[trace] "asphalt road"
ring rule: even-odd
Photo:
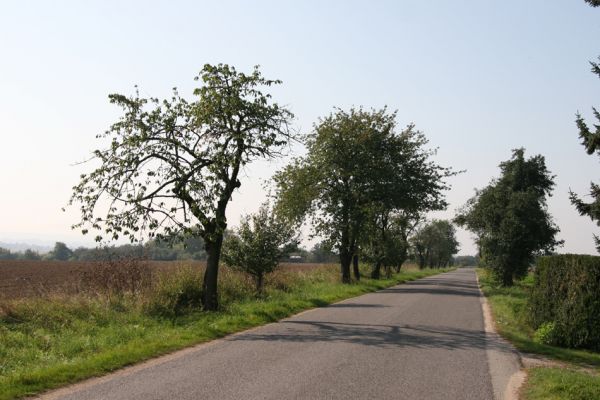
[[[459,269],[452,272],[408,283],[375,293],[365,295],[326,307],[305,312],[288,319],[177,353],[97,379],[56,391],[42,397],[48,399],[195,399],[445,399],[492,399],[494,391],[488,361],[490,349],[496,352],[508,351],[486,337],[479,292],[474,271],[470,269]]]

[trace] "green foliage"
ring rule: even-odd
[[[576,117],[576,123],[579,131],[579,135],[586,150],[587,154],[592,154],[596,153],[600,156],[600,112],[595,108],[593,108],[593,113],[598,122],[594,126],[595,130],[592,131],[579,112]],[[570,191],[570,197],[571,201],[575,206],[580,214],[588,217],[595,221],[600,225],[600,186],[594,183],[591,183],[590,195],[594,201],[588,203],[584,201],[574,192]],[[600,63],[591,62],[592,68],[592,72],[600,77]],[[600,238],[595,236],[597,250],[600,252]],[[600,3],[594,0],[586,0],[594,6],[598,6]]]
[[[562,368],[546,368],[537,367],[528,370],[528,374],[526,382],[520,392],[522,400],[597,400],[600,392],[600,377],[596,375],[586,372]]]
[[[421,211],[417,211],[395,210],[391,204],[386,206],[380,203],[371,208],[371,212],[365,226],[365,232],[362,236],[361,245],[362,247],[361,256],[373,265],[373,269],[370,275],[374,278],[379,278],[381,266],[385,267],[386,273],[389,276],[393,267],[398,273],[402,265],[408,257],[408,251],[409,247],[408,236],[417,226],[421,217]]]
[[[534,340],[535,330],[531,324],[531,307],[529,303],[530,293],[534,284],[533,274],[530,274],[522,280],[509,287],[499,285],[489,269],[478,268],[477,271],[481,288],[490,304],[498,332],[505,338],[511,342],[521,351],[534,354],[540,354],[566,362],[586,366],[600,367],[600,353],[582,349],[573,349],[544,344]]]
[[[422,226],[417,231],[411,238],[414,253],[418,262],[420,268],[427,266],[431,268],[438,268],[448,266],[452,261],[452,256],[459,251],[459,244],[456,238],[456,230],[454,226],[450,221],[444,220],[434,220]]]
[[[477,242],[484,265],[492,269],[499,281],[504,285],[509,286],[513,284],[513,279],[525,276],[536,255],[550,252],[563,242],[555,240],[558,229],[547,210],[546,197],[550,195],[554,185],[554,178],[546,168],[544,156],[538,155],[525,160],[523,149],[513,150],[513,155],[511,159],[500,164],[501,177],[492,181],[487,187],[479,191],[467,203],[455,220],[459,224],[474,232],[477,236]]]
[[[293,248],[297,247],[298,241],[297,235],[292,225],[277,217],[268,204],[263,204],[257,213],[243,217],[237,230],[225,239],[222,256],[224,263],[231,267],[253,276],[256,282],[257,293],[262,293],[265,274],[271,273],[278,267],[280,259],[287,255]]]
[[[50,260],[54,260],[65,261],[71,259],[73,256],[73,251],[67,247],[65,243],[61,242],[56,242],[53,249],[46,257]]]
[[[19,259],[28,260],[41,260],[42,256],[36,251],[30,249],[26,249],[23,253],[19,255]]]
[[[530,300],[532,325],[537,328],[546,323],[552,323],[554,327],[553,343],[562,346],[588,348],[600,352],[600,257],[581,255],[556,255],[558,256],[541,257],[537,263],[534,276],[535,278]]]
[[[94,151],[94,161],[101,165],[82,177],[74,189],[68,205],[78,204],[82,219],[73,228],[81,228],[84,235],[90,229],[98,231],[97,240],[102,240],[103,234],[112,240],[124,236],[135,242],[143,235],[172,237],[186,233],[203,237],[208,254],[207,266],[204,282],[204,306],[214,311],[218,306],[217,286],[219,259],[223,237],[227,225],[226,210],[234,192],[241,184],[239,178],[240,169],[254,160],[277,157],[293,137],[288,124],[294,115],[271,100],[271,96],[260,91],[282,82],[263,78],[257,66],[250,74],[239,73],[234,67],[222,64],[214,66],[206,64],[197,79],[202,85],[194,91],[195,101],[187,101],[174,89],[171,99],[143,98],[137,93],[132,97],[116,94],[109,95],[110,101],[122,109],[122,116],[106,133],[97,136],[111,141],[107,148]]]
[[[478,266],[479,264],[479,257],[477,256],[465,255],[467,256],[459,256],[453,257],[453,263],[454,265],[465,266]]]
[[[534,341],[544,344],[553,345],[559,344],[557,342],[558,336],[557,338],[556,324],[553,322],[545,322],[538,327],[535,332],[533,337]]]
[[[310,217],[314,229],[313,235],[323,237],[329,246],[336,249],[340,257],[343,282],[350,282],[350,263],[353,255],[357,254],[361,238],[371,234],[364,229],[368,223],[374,226],[384,224],[393,211],[421,212],[445,207],[442,192],[447,188],[443,179],[451,174],[448,169],[443,168],[429,159],[434,153],[424,149],[427,139],[411,125],[401,132],[397,132],[396,113],[390,113],[386,109],[367,111],[361,108],[348,111],[339,110],[320,120],[306,140],[307,155],[296,160],[277,174],[274,178],[277,186],[278,211],[292,221],[304,221],[306,215]]]

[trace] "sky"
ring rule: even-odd
[[[281,79],[284,84],[271,90],[275,100],[295,112],[294,128],[307,133],[319,117],[329,114],[335,107],[347,108],[357,106],[397,109],[399,126],[413,123],[428,136],[430,148],[438,148],[436,162],[465,172],[449,180],[448,210],[431,214],[430,218],[452,218],[461,205],[499,173],[498,164],[510,158],[512,149],[524,146],[527,155],[544,154],[549,170],[556,175],[556,188],[547,205],[566,243],[559,252],[595,254],[592,234],[600,229],[586,217],[579,216],[568,199],[569,188],[584,196],[591,181],[598,181],[598,157],[586,155],[578,139],[574,116],[578,110],[591,122],[592,106],[600,107],[600,81],[590,71],[589,61],[600,55],[600,8],[590,8],[583,0],[357,1],[53,1],[0,1],[0,241],[51,244],[58,239],[72,246],[94,244],[92,239],[69,228],[79,217],[75,206],[62,211],[79,176],[91,168],[81,164],[99,144],[95,136],[105,131],[120,116],[117,108],[108,102],[108,93],[133,94],[137,84],[142,96],[167,97],[174,86],[188,99],[197,83],[193,80],[205,63],[229,63],[244,72],[259,64],[265,77]],[[255,211],[265,198],[263,184],[287,159],[257,163],[246,168],[242,186],[228,209],[229,226],[235,226],[241,215]],[[472,234],[460,229],[461,254],[475,254]]]

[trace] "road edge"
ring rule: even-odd
[[[521,356],[516,348],[497,333],[491,307],[484,293],[482,292],[478,274],[474,270],[480,296],[480,300],[484,321],[484,327],[486,338],[486,351],[488,363],[488,370],[491,377],[494,396],[495,400],[519,400],[519,390],[524,383],[527,376],[524,367]]]

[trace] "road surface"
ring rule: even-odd
[[[118,400],[185,399],[420,399],[494,399],[494,371],[503,366],[488,366],[489,352],[502,353],[512,351],[486,336],[479,291],[474,270],[465,268],[351,299],[323,308],[308,311],[288,319],[177,353],[100,378],[48,393],[42,399],[109,399]]]

